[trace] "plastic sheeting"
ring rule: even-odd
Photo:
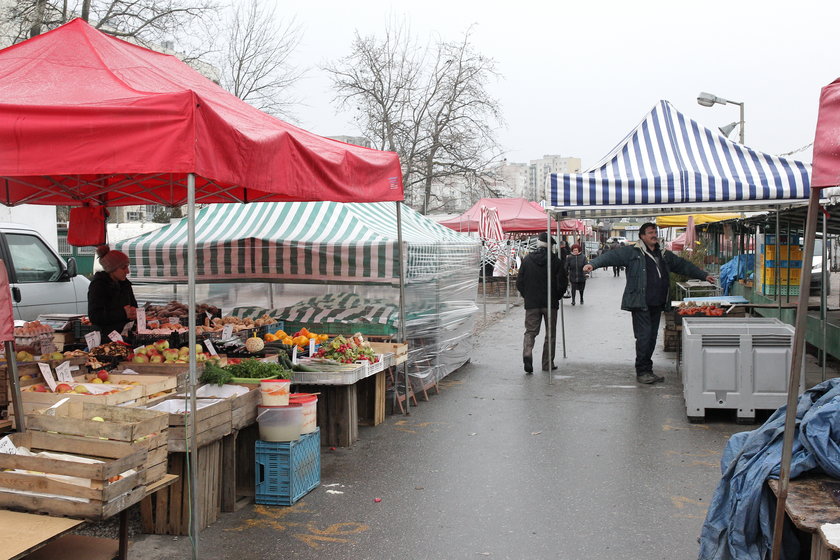
[[[754,271],[755,255],[751,254],[738,255],[723,265],[721,265],[719,278],[721,287],[724,295],[729,295],[731,287],[736,279],[746,279],[751,271]]]
[[[772,546],[775,497],[764,481],[779,478],[786,406],[780,408],[758,429],[733,435],[728,442],[721,461],[722,478],[715,492],[701,532],[699,560],[763,560],[769,557]],[[840,379],[830,379],[805,392],[798,400],[790,475],[793,478],[808,472],[823,472],[833,477],[840,477]],[[798,543],[793,533],[787,530],[784,537],[783,559],[790,560],[798,557]]]

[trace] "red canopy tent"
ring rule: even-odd
[[[498,211],[502,229],[505,233],[518,232],[539,232],[546,231],[547,225],[547,214],[539,205],[522,198],[482,198],[460,216],[438,222],[442,225],[459,232],[478,232],[481,212],[482,207],[495,207]],[[553,219],[551,225],[551,231],[556,233],[557,223]]]
[[[75,205],[91,202],[110,206],[144,204],[180,205],[187,203],[186,175],[195,174],[196,202],[308,201],[327,200],[346,202],[396,201],[404,200],[398,155],[329,140],[293,126],[260,111],[233,96],[173,56],[160,54],[104,34],[78,19],[52,31],[0,51],[0,128],[8,132],[0,136],[0,202],[9,205],[25,203]]]
[[[228,93],[174,57],[157,53],[103,34],[78,19],[52,31],[0,51],[0,126],[6,133],[0,136],[0,202],[6,205],[29,204],[66,205],[188,205],[189,236],[188,267],[189,324],[195,324],[195,203],[274,201],[331,201],[350,202],[401,201],[404,197],[399,160],[397,154],[367,149],[319,137],[261,112]],[[10,359],[14,402],[20,410],[20,395],[14,359]],[[190,354],[190,388],[196,385],[196,355]],[[190,481],[193,502],[197,492],[195,471]],[[190,346],[195,347],[195,330],[190,330]],[[191,406],[195,409],[195,392],[190,390]],[[397,204],[398,236],[400,214]]]

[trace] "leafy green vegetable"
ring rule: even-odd
[[[291,379],[292,372],[278,363],[264,362],[254,359],[247,359],[237,364],[230,365],[223,368],[230,372],[233,377],[246,378],[264,378],[276,376],[282,379]]]
[[[204,366],[204,370],[199,380],[200,382],[210,384],[222,385],[230,382],[234,376],[227,370],[213,363],[207,362]]]

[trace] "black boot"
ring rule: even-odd
[[[532,374],[533,372],[533,368],[532,357],[523,357],[524,369],[526,374]]]

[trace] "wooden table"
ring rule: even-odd
[[[128,518],[127,509],[120,512],[119,540],[67,534],[87,522],[82,520],[44,515],[0,510],[0,558],[34,560],[76,560],[82,558],[86,560],[128,560]],[[166,475],[163,479],[148,486],[146,490],[147,496],[172,484],[178,477],[173,475]]]
[[[835,484],[840,490],[840,481],[824,475],[805,475],[799,478],[789,481],[788,494],[785,505],[786,514],[798,529],[811,534],[811,560],[837,560],[840,547],[835,543],[829,543],[820,529],[823,524],[832,523],[840,523],[840,505],[832,496],[825,484]],[[768,480],[768,484],[774,493],[778,495],[779,480]]]

